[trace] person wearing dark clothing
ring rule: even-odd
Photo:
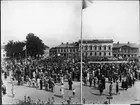
[[[96,78],[94,77],[93,79],[94,87],[96,87]]]
[[[69,88],[69,90],[72,90],[72,83],[73,85],[71,77],[68,82]]]
[[[89,79],[90,87],[92,86],[92,79],[91,75]]]
[[[109,86],[109,93],[111,97],[112,95],[112,81],[111,84]]]
[[[102,95],[103,91],[103,85],[100,81],[99,86],[100,95]]]
[[[119,94],[117,93],[121,94],[119,92],[119,85],[117,81],[116,83],[116,94]]]
[[[125,85],[125,90],[129,89],[128,88],[128,81],[126,80],[124,84],[125,84],[124,87]]]
[[[72,75],[72,79],[74,82],[75,76],[75,72],[73,70]]]
[[[135,78],[133,78],[132,83],[134,87],[135,82]]]
[[[40,81],[40,90],[42,90],[43,82],[41,78]]]
[[[124,91],[125,86],[125,82],[126,81],[122,80],[122,85],[121,86]]]
[[[104,90],[105,88],[105,77],[103,77],[101,83],[102,81],[103,87]]]
[[[121,74],[120,77],[120,83],[122,79],[122,78]]]
[[[5,71],[4,76],[4,78],[7,79],[7,73]]]

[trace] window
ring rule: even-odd
[[[104,52],[104,56],[106,56],[106,52]]]
[[[111,50],[111,46],[108,46],[108,49]]]
[[[101,50],[101,46],[99,46],[99,50]]]
[[[96,51],[95,53],[95,57],[97,55]]]
[[[90,50],[92,50],[92,46],[90,46]]]
[[[109,54],[110,55],[111,55],[110,51]]]
[[[101,52],[100,51],[99,56],[101,56]]]
[[[97,50],[97,46],[95,46],[95,50]]]
[[[90,52],[90,56],[92,56],[92,52]]]
[[[73,53],[75,50],[76,49],[73,49]]]
[[[104,50],[106,50],[106,46],[104,46]]]
[[[87,50],[87,44],[85,47],[85,50]]]

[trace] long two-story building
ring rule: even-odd
[[[83,40],[82,46],[83,48],[83,56],[86,57],[112,57],[112,50],[113,44],[113,40],[107,40],[103,39],[105,40]],[[79,45],[79,49],[81,47],[80,43]],[[79,42],[81,42],[80,40]]]

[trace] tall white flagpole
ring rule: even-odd
[[[80,48],[81,52],[81,80],[80,78],[81,82],[81,105],[83,103],[82,98],[82,19],[83,15],[82,17],[83,13],[82,14],[83,6],[83,0],[82,0],[82,4],[81,13],[81,50]]]

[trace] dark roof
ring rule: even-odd
[[[116,43],[114,45],[113,43],[113,48],[119,48],[123,46],[127,46],[133,48],[138,48],[138,45],[135,43],[118,43],[120,44]]]
[[[56,48],[61,47],[79,47],[75,45],[77,44],[73,43],[64,43],[66,44],[63,43],[61,44],[55,47],[58,47]]]
[[[113,40],[111,39],[101,39],[97,40],[83,40],[83,43],[113,43]],[[79,44],[81,41],[82,40],[79,40]]]

